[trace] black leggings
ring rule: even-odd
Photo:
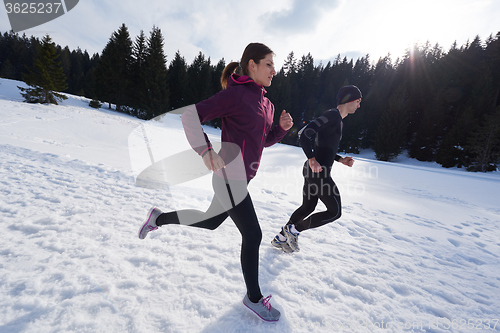
[[[315,173],[310,169],[308,161],[305,162],[303,172],[304,179],[303,194],[303,201],[301,206],[291,215],[290,220],[287,224],[294,224],[297,231],[301,232],[308,229],[316,228],[336,220],[341,217],[341,201],[340,194],[336,185],[330,175],[330,169],[323,167],[323,171],[319,173]],[[325,204],[327,210],[310,215],[316,208],[319,199]]]
[[[258,277],[259,249],[262,237],[262,233],[250,194],[246,191],[247,181],[230,181],[231,187],[223,179],[214,174],[212,182],[215,194],[210,206],[206,212],[195,210],[183,210],[170,212],[161,214],[157,219],[156,224],[160,226],[167,224],[182,224],[200,228],[204,228],[214,230],[224,222],[228,216],[233,220],[242,236],[241,257],[241,264],[248,295],[251,301],[256,302],[262,298]]]

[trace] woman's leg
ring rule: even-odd
[[[157,218],[156,223],[159,227],[168,224],[179,224],[212,230],[214,230],[222,224],[228,216],[227,209],[228,211],[232,206],[220,203],[228,198],[227,189],[220,178],[215,175],[214,174],[212,182],[213,188],[215,193],[211,203],[207,211],[201,211],[192,209],[186,210],[181,210],[164,213]]]
[[[239,204],[228,212],[241,234],[242,238],[241,252],[240,259],[244,278],[247,289],[247,293],[250,300],[255,303],[259,301],[262,297],[261,291],[259,285],[258,271],[259,263],[259,249],[262,238],[262,233],[254,207],[249,193],[246,198]]]
[[[248,296],[251,301],[255,303],[259,301],[262,297],[258,279],[259,249],[262,237],[262,233],[254,207],[250,196],[247,191],[247,181],[226,181],[218,176],[214,175],[213,180],[213,186],[215,195],[209,208],[206,212],[195,210],[186,210],[170,212],[161,214],[157,219],[157,226],[168,224],[180,224],[209,229],[216,229],[229,215],[241,233],[242,239],[241,254],[240,259]]]
[[[247,294],[250,300],[255,303],[259,301],[262,297],[258,277],[259,255],[259,249],[262,237],[262,233],[254,207],[252,200],[247,190],[248,181],[236,181],[232,180],[226,181],[219,177],[214,177],[213,185],[218,200],[227,212],[239,230],[242,237],[242,241],[240,258],[243,275],[247,290]]]
[[[157,218],[156,223],[159,227],[168,224],[179,224],[214,230],[223,223],[228,216],[228,215],[215,195],[210,206],[206,212],[195,210],[182,210],[163,213]]]

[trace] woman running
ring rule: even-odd
[[[247,292],[243,300],[243,304],[265,321],[278,321],[281,313],[270,305],[271,295],[264,298],[261,292],[258,279],[259,249],[262,237],[262,233],[251,198],[247,190],[248,183],[256,174],[264,147],[268,147],[280,141],[286,134],[293,124],[291,116],[283,110],[278,124],[273,125],[274,107],[270,100],[263,95],[267,92],[264,88],[270,86],[273,77],[276,73],[273,60],[274,54],[272,50],[260,43],[251,43],[245,48],[240,62],[231,62],[225,68],[221,77],[223,90],[208,99],[196,104],[194,112],[183,112],[182,121],[187,138],[191,146],[201,156],[206,167],[213,172],[212,183],[214,191],[214,197],[209,208],[206,212],[195,210],[183,210],[164,213],[155,207],[151,208],[146,220],[139,230],[139,238],[144,239],[148,233],[164,225],[180,224],[213,230],[222,224],[229,215],[242,235],[241,256],[241,265]],[[214,150],[200,123],[216,118],[222,118],[221,137],[222,147],[218,153]],[[235,74],[236,69],[241,75]]]
[[[289,221],[272,241],[272,245],[288,253],[299,251],[298,240],[299,233],[306,230],[319,227],[336,220],[341,217],[341,200],[339,191],[330,174],[334,161],[337,161],[352,168],[354,161],[351,157],[340,157],[337,153],[342,134],[343,125],[342,119],[356,111],[360,106],[362,96],[361,91],[355,86],[351,85],[342,87],[337,94],[337,108],[326,111],[323,115],[303,127],[299,133],[300,144],[308,160],[304,163],[303,172],[304,181],[302,205],[292,214]],[[310,215],[316,208],[319,199],[325,204],[327,210]]]

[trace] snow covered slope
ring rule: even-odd
[[[418,163],[402,157],[397,163],[385,163],[374,160],[369,152],[356,156],[353,169],[336,163],[332,172],[342,194],[343,215],[339,221],[300,235],[301,252],[288,255],[271,248],[270,241],[301,201],[301,167],[305,159],[300,148],[280,145],[266,149],[258,175],[251,183],[250,190],[263,231],[260,267],[262,293],[273,294],[272,304],[282,312],[282,319],[276,324],[263,323],[242,306],[241,301],[245,291],[239,260],[240,236],[230,218],[215,232],[180,226],[163,227],[143,240],[137,239],[137,231],[151,205],[157,205],[164,210],[207,207],[212,197],[208,176],[195,185],[185,184],[173,186],[167,191],[141,188],[135,185],[128,150],[128,135],[144,121],[103,109],[95,110],[88,107],[88,100],[71,96],[59,106],[23,104],[15,81],[0,79],[0,227],[3,232],[0,244],[0,332],[204,332],[500,332],[500,240],[499,173],[475,174],[441,168],[429,163]],[[178,116],[168,116],[158,125],[167,136],[177,137],[181,129]],[[217,130],[208,130],[216,137]]]

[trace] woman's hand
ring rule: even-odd
[[[308,160],[309,164],[309,165],[311,169],[314,173],[318,173],[322,171],[323,170],[320,164],[316,161],[315,157],[314,157]]]
[[[220,155],[211,149],[203,156],[203,161],[207,168],[212,171],[217,171],[225,167],[225,164],[223,160],[220,156]]]
[[[293,125],[293,120],[290,114],[283,110],[281,115],[279,123],[281,127],[285,130],[289,130]]]

